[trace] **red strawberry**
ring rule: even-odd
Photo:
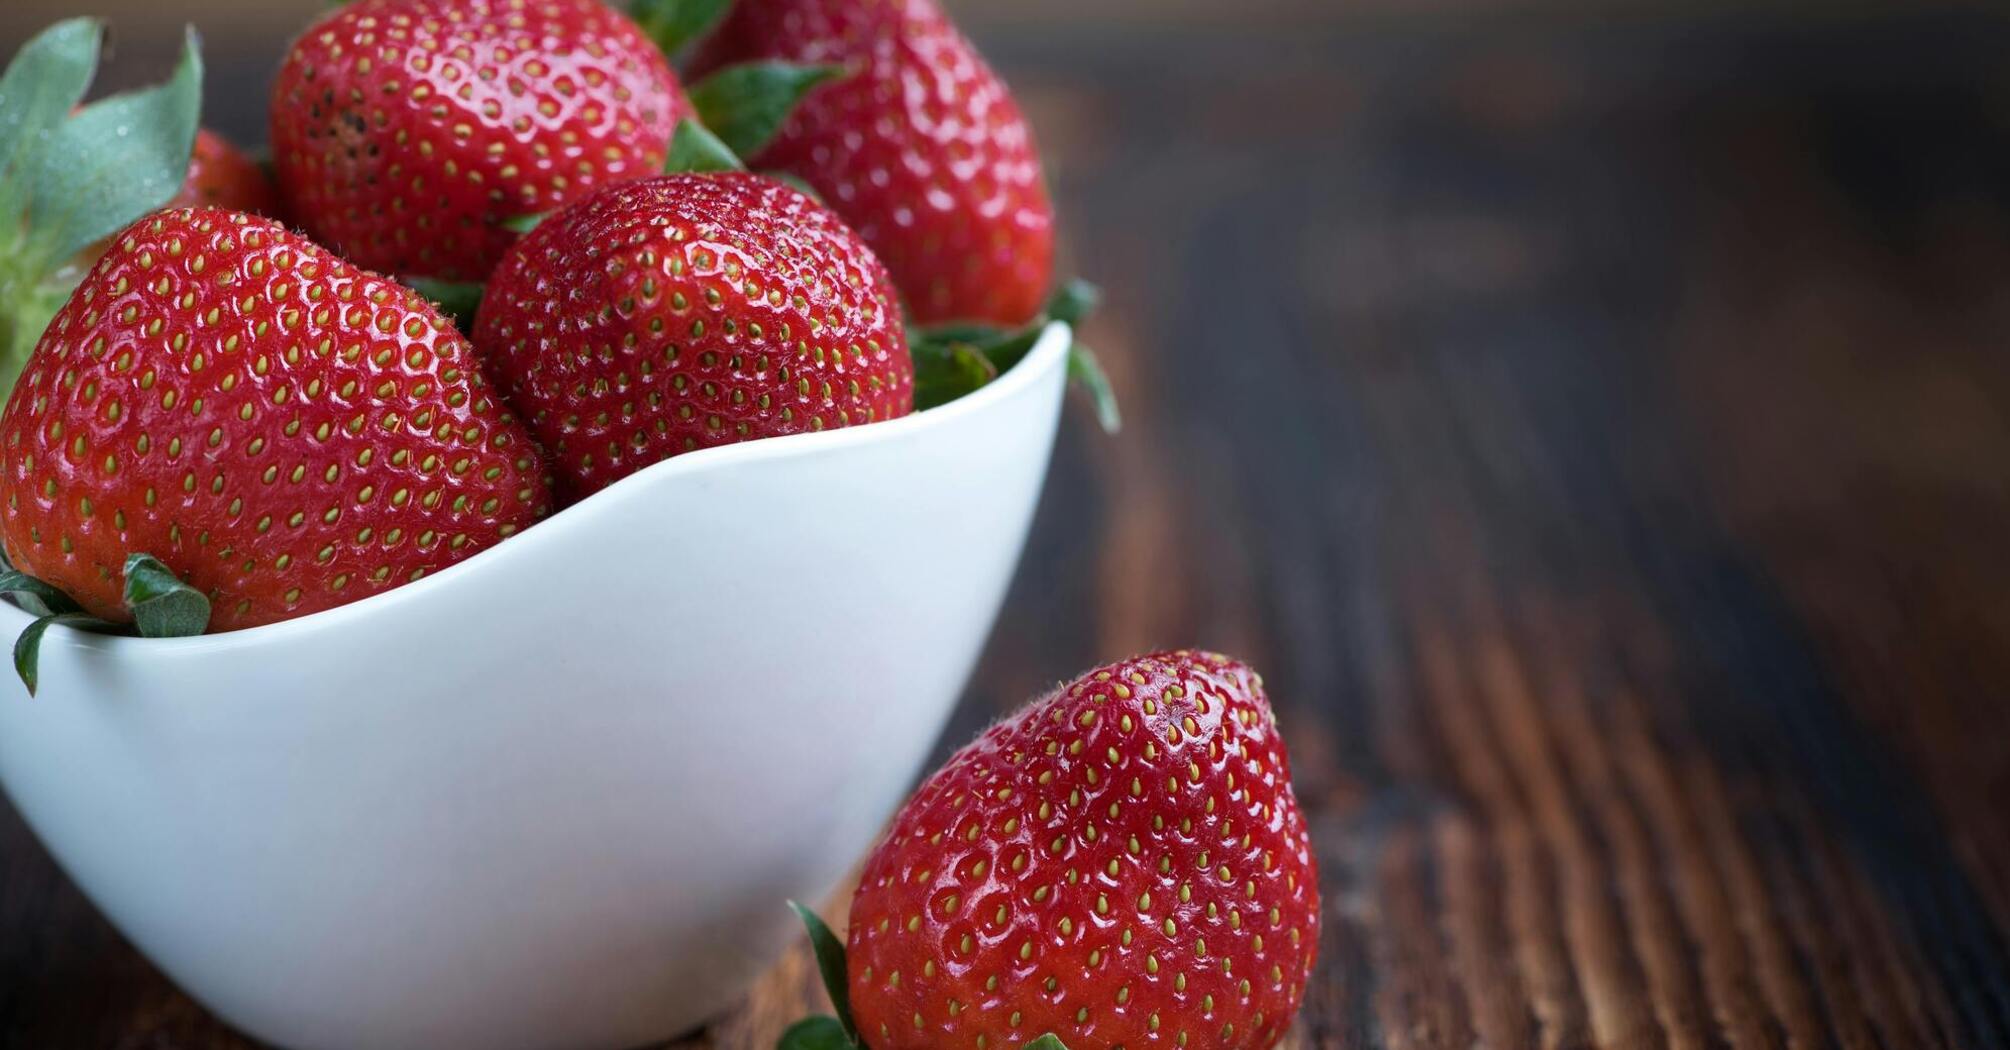
[[[754,166],[784,170],[806,179],[885,261],[917,322],[980,321],[1016,326],[1037,314],[1052,279],[1052,210],[1030,129],[1005,85],[932,0],[740,0],[700,54],[700,69],[762,58],[848,65],[858,72],[812,91],[769,147],[752,158]]]
[[[481,281],[515,237],[502,221],[568,204],[600,184],[652,173],[662,166],[673,129],[689,108],[663,56],[630,19],[597,0],[360,0],[329,13],[295,42],[280,71],[272,96],[271,133],[275,164],[291,215],[312,235],[362,266],[390,273]]]
[[[754,174],[666,175],[612,186],[545,220],[509,252],[488,283],[472,337],[510,401],[552,455],[567,496],[581,497],[645,466],[686,451],[758,438],[885,420],[912,411],[913,370],[892,286],[874,255],[829,210],[780,181]]]
[[[529,435],[491,400],[467,343],[414,292],[351,265],[275,222],[217,209],[184,209],[146,217],[120,234],[55,316],[29,360],[0,420],[0,535],[15,567],[63,590],[96,617],[128,621],[119,579],[128,554],[152,554],[214,602],[211,630],[243,628],[313,612],[401,585],[500,541],[544,513],[548,494]]]
[[[183,207],[212,206],[272,217],[279,217],[279,203],[271,180],[260,166],[218,134],[206,128],[199,130],[195,138],[186,182],[180,192],[163,210]]]
[[[1051,1031],[1072,1050],[1150,1047],[1269,1048],[1277,1042],[1295,1015],[1313,962],[1320,924],[1317,878],[1304,822],[1290,786],[1287,757],[1258,675],[1245,665],[1209,653],[1175,652],[1141,656],[1091,671],[986,732],[921,786],[867,862],[849,914],[849,1006],[864,1042],[874,1050],[937,1050],[942,1047],[1015,1048]]]

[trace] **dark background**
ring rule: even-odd
[[[1450,0],[1020,0],[952,6],[1027,103],[1056,179],[1069,269],[1102,282],[1110,301],[1088,330],[1114,374],[1129,425],[1111,440],[1071,413],[1021,577],[944,751],[1042,687],[1102,660],[1157,646],[1199,644],[1244,656],[1265,671],[1285,724],[1323,867],[1329,928],[1297,1047],[1986,1047],[2010,1045],[2010,192],[2010,16],[1981,4],[1547,4]],[[0,1045],[30,1047],[204,1047],[237,1045],[97,919],[10,811],[0,811]],[[248,143],[263,139],[264,86],[286,40],[319,5],[308,0],[96,2],[118,32],[113,84],[163,74],[179,22],[199,21],[208,39],[210,123]],[[724,1048],[763,1045],[812,995],[795,957],[705,1040]],[[10,50],[67,4],[0,4],[0,45]]]

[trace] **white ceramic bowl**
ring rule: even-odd
[[[1049,459],[1064,384],[1067,330],[1056,324],[1020,364],[987,388],[945,407],[892,422],[698,452],[646,469],[468,562],[386,594],[290,622],[193,640],[136,640],[51,629],[41,649],[40,694],[32,700],[10,674],[0,697],[0,778],[20,811],[72,878],[134,944],[205,1005],[256,1037],[296,1048],[625,1048],[672,1036],[725,1008],[793,936],[785,899],[821,901],[862,853],[916,776],[980,652],[1020,552]],[[12,639],[29,617],[0,602],[0,638]]]

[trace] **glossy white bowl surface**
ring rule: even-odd
[[[42,647],[40,695],[31,699],[10,675],[0,691],[0,781],[68,874],[128,937],[196,998],[251,1034],[292,1048],[626,1048],[672,1036],[725,1008],[793,936],[784,900],[820,901],[862,853],[912,782],[979,655],[1023,544],[1051,450],[1064,383],[1067,329],[1054,325],[1025,360],[987,388],[942,408],[891,422],[692,453],[645,470],[470,561],[398,590],[295,621],[199,639],[145,641],[51,629]],[[11,639],[30,618],[0,602],[0,636]]]

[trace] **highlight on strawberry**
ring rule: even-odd
[[[1320,896],[1307,829],[1290,783],[1289,761],[1260,677],[1245,664],[1209,652],[1152,653],[1093,669],[988,730],[922,783],[867,860],[850,906],[850,935],[844,943],[813,914],[799,906],[836,1015],[805,1019],[784,1034],[779,1050],[934,1050],[944,1046],[1089,1050],[1158,1046],[1269,1050],[1290,1027],[1314,964],[1320,929]]]

